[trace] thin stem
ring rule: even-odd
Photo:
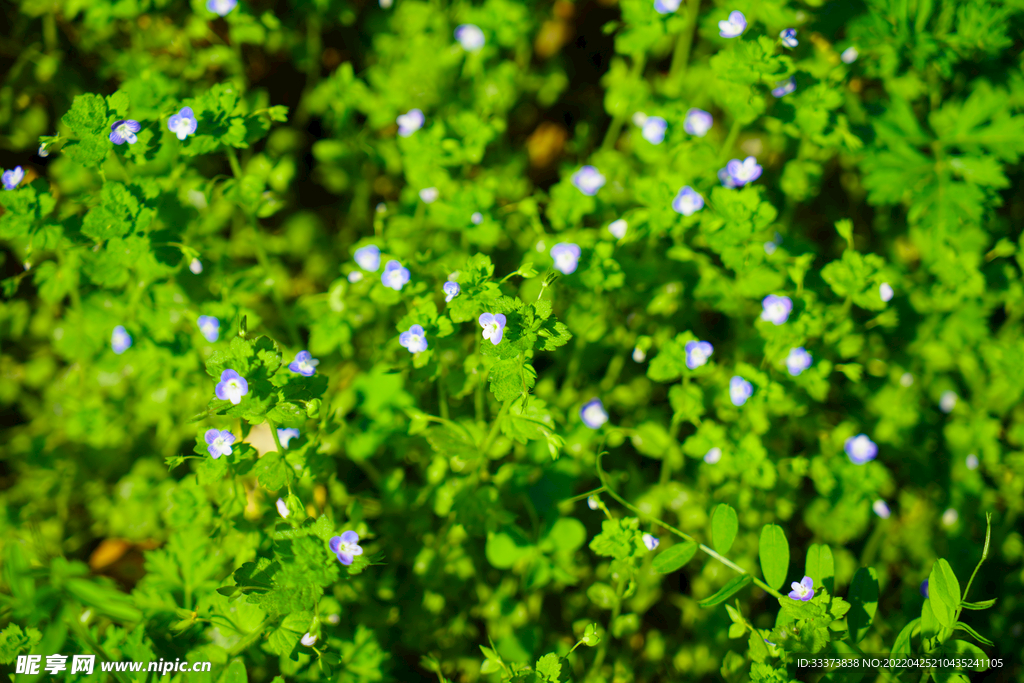
[[[616,582],[616,601],[613,607],[608,629],[605,637],[601,639],[598,651],[587,678],[589,679],[597,675],[605,659],[607,650],[607,646],[611,632],[611,628],[618,616],[621,610],[621,597],[623,592],[624,582],[621,576]]]
[[[264,629],[272,620],[271,618],[267,618],[255,629],[244,637],[244,638],[229,651],[229,658],[238,655],[246,649],[256,640],[262,635]]]
[[[617,141],[623,126],[629,115],[628,112],[615,116],[612,122],[601,145],[601,150],[606,151],[612,149]],[[644,67],[646,62],[646,55],[643,53],[634,56],[633,61],[632,76],[634,79],[642,76]]]
[[[449,419],[449,411],[448,400],[445,385],[445,375],[443,374],[437,381],[438,392],[439,410],[442,419],[447,420]]]
[[[986,513],[986,520],[987,524],[986,529],[986,537],[982,555],[972,574],[968,583],[964,590],[963,601],[967,601],[967,596],[974,579],[981,566],[987,558],[990,544],[990,527],[991,513]]]
[[[690,0],[687,6],[686,26],[679,35],[674,51],[668,79],[670,83],[675,84],[685,73],[687,67],[698,17],[700,5],[700,0]]]
[[[501,421],[507,413],[510,408],[512,400],[504,402],[500,411],[495,419],[491,430],[487,438],[481,447],[481,451],[485,457],[496,438],[500,427]]]
[[[277,429],[277,425],[273,421],[268,418],[267,421],[275,443],[278,453],[284,455],[284,449],[281,444]]]
[[[685,540],[697,544],[699,549],[715,559],[741,574],[750,574],[748,572],[712,549],[698,542],[691,536],[673,527],[657,517],[639,510],[617,494],[608,484],[606,480],[607,475],[601,467],[600,462],[603,452],[597,455],[596,466],[599,478],[609,494],[613,498],[633,512],[653,520],[676,535]],[[752,581],[766,592],[781,600],[783,596],[776,590],[768,585],[763,581],[751,575]]]
[[[742,128],[742,124],[740,120],[736,119],[733,122],[729,132],[720,152],[720,163],[724,163],[728,158],[734,145],[739,133]]]
[[[241,180],[242,175],[242,171],[237,154],[232,147],[226,147],[227,155],[232,172],[236,180]]]
[[[585,493],[562,500],[559,504],[569,503],[584,499],[589,498],[589,496],[597,494],[605,490],[605,486],[602,486]]]

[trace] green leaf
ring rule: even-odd
[[[492,566],[498,569],[509,569],[521,558],[530,552],[530,548],[517,545],[507,533],[489,533],[485,548],[485,556]]]
[[[244,662],[240,659],[234,659],[224,671],[220,678],[218,683],[248,683],[246,668]]]
[[[969,634],[979,642],[990,647],[994,645],[993,641],[986,638],[977,633],[977,631],[967,624],[957,621],[954,625],[954,630],[961,630]]]
[[[861,567],[855,574],[849,590],[848,599],[851,604],[851,609],[848,616],[849,634],[851,641],[855,643],[861,640],[870,628],[877,610],[878,594],[877,576],[873,567]]]
[[[713,595],[699,602],[699,606],[703,608],[711,607],[723,603],[747,585],[752,582],[752,576],[748,574],[743,574],[733,578],[729,582]]]
[[[960,608],[961,600],[960,585],[952,569],[946,560],[941,558],[934,563],[930,574],[928,587],[929,597],[935,617],[940,624],[948,628],[952,628]]]
[[[711,522],[712,532],[712,542],[715,550],[719,553],[726,554],[732,546],[738,530],[738,517],[736,511],[727,504],[721,504],[716,507],[712,514]]]
[[[263,455],[253,467],[252,472],[257,478],[260,485],[271,491],[277,491],[285,487],[295,479],[294,468],[276,451],[272,451]]]
[[[890,656],[894,658],[910,654],[911,650],[911,639],[915,632],[920,630],[921,618],[915,618],[908,623],[899,633],[893,645]]]
[[[760,538],[759,549],[760,565],[767,584],[772,588],[778,590],[785,582],[788,572],[790,555],[788,543],[781,527],[771,524],[763,526]]]
[[[97,167],[103,162],[108,152],[113,146],[108,137],[110,132],[107,120],[107,107],[102,97],[94,94],[75,95],[71,108],[60,121],[69,128],[77,139],[66,144],[61,151],[70,158],[86,167]]]
[[[602,582],[596,582],[587,589],[587,596],[591,603],[602,609],[611,609],[617,604],[619,599],[610,585]]]
[[[805,569],[806,575],[812,578],[816,587],[823,586],[830,594],[834,594],[834,563],[832,551],[828,545],[822,544],[812,544],[808,549],[806,557]]]
[[[996,599],[973,602],[961,602],[961,607],[968,610],[975,610],[975,611],[988,609],[995,605]]]
[[[654,559],[652,563],[652,567],[657,573],[666,574],[674,572],[681,568],[693,558],[698,549],[698,545],[692,541],[684,541],[684,542],[674,545],[658,554]]]

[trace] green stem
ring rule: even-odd
[[[438,391],[439,411],[442,419],[447,420],[449,419],[449,411],[448,400],[445,385],[445,377],[444,374],[437,381]]]
[[[79,638],[98,655],[108,662],[113,661],[100,644],[94,640],[88,632],[86,627],[73,615],[67,613],[66,623],[68,623]],[[112,675],[121,683],[131,683],[128,679],[120,673],[115,671],[111,671]]]
[[[500,411],[496,418],[487,438],[481,447],[481,452],[485,457],[496,438],[500,427],[501,421],[507,413],[510,408],[512,400],[504,402]]]
[[[974,579],[981,566],[987,558],[990,544],[990,531],[991,513],[986,513],[987,526],[986,529],[986,537],[982,555],[972,574],[968,583],[964,590],[963,601],[967,601],[967,596]]]
[[[687,541],[697,544],[700,550],[737,572],[741,574],[750,574],[748,572],[712,549],[698,542],[691,536],[673,527],[657,517],[639,510],[617,494],[609,485],[606,479],[607,475],[601,467],[601,457],[606,453],[600,452],[597,457],[596,466],[599,478],[610,496],[635,513],[651,519],[681,538]],[[753,583],[759,586],[763,590],[781,600],[784,596],[760,579],[751,575]]]
[[[235,179],[240,181],[242,176],[242,171],[237,154],[232,147],[226,147],[227,155],[232,172]]]
[[[700,5],[700,0],[690,0],[687,7],[686,26],[679,35],[674,51],[668,79],[670,83],[676,84],[685,73],[692,46]]]
[[[601,150],[606,151],[612,149],[617,141],[622,128],[630,114],[624,113],[613,118],[612,122],[601,145]],[[633,57],[633,66],[631,74],[634,79],[642,77],[643,70],[645,65],[646,55],[642,53]]]
[[[276,446],[279,454],[284,454],[284,449],[282,446],[277,430],[277,425],[273,421],[268,418],[267,421]]]
[[[48,12],[43,15],[43,34],[47,52],[52,54],[57,49],[58,45],[57,30],[55,16],[53,12]]]
[[[623,591],[624,584],[622,576],[616,582],[616,601],[613,607],[608,629],[605,635],[601,640],[598,651],[587,678],[589,680],[598,674],[606,656],[607,646],[611,632],[611,628],[621,611],[621,598]]]
[[[246,649],[256,640],[262,635],[264,629],[272,620],[271,618],[267,618],[255,629],[244,637],[239,643],[229,650],[229,657],[235,657]]]
[[[737,119],[733,121],[733,122],[729,132],[720,152],[720,164],[725,163],[729,156],[742,127],[742,123]]]

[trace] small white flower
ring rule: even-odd
[[[853,63],[858,57],[859,53],[856,47],[851,46],[842,52],[840,58],[844,63],[849,64]]]
[[[889,283],[882,283],[879,288],[879,296],[883,302],[888,302],[893,298],[894,294],[894,290]]]
[[[318,637],[307,632],[301,639],[301,644],[307,647],[312,647],[317,641]]]
[[[283,518],[287,518],[290,513],[284,500],[278,497],[276,504],[277,509],[279,513]]]
[[[966,457],[966,465],[968,469],[973,470],[977,469],[979,465],[979,460],[977,455],[972,453]]]
[[[483,216],[481,212],[474,212],[471,217],[471,222],[475,225],[479,225],[483,220]]]
[[[632,357],[635,362],[640,363],[644,362],[646,358],[646,352],[639,347],[635,347],[632,354]]]
[[[439,192],[436,188],[432,187],[430,188],[426,188],[420,191],[419,194],[421,200],[428,204],[432,203],[437,200],[439,196]]]
[[[912,374],[908,372],[902,375],[900,379],[900,383],[902,387],[907,388],[911,386],[914,382],[914,378]]]
[[[950,508],[943,513],[942,518],[942,522],[945,526],[949,527],[954,525],[958,520],[959,516],[957,510]]]
[[[618,239],[623,239],[626,233],[628,226],[627,222],[621,218],[608,225],[608,230],[612,235]]]
[[[456,40],[460,43],[464,50],[471,52],[481,49],[485,43],[485,36],[482,30],[478,26],[471,24],[464,24],[457,27],[455,33]]]
[[[715,464],[720,461],[722,454],[721,449],[717,447],[713,447],[708,451],[704,457],[704,461],[709,464]]]
[[[599,507],[599,498],[595,495],[590,495],[587,500],[588,507],[592,510],[597,510]]]
[[[955,392],[951,391],[946,391],[941,395],[940,402],[940,409],[945,413],[950,413],[956,406],[958,398]]]
[[[197,275],[203,272],[203,266],[201,262],[198,258],[193,258],[190,263],[189,269],[192,273]]]
[[[350,283],[354,283],[362,280],[364,277],[363,273],[359,271],[354,271],[347,276],[347,278]]]
[[[660,543],[660,539],[648,533],[644,533],[642,536],[642,541],[647,548],[651,551],[655,550]]]
[[[889,506],[882,500],[876,500],[873,504],[872,508],[876,515],[877,515],[881,518],[886,519],[890,517],[891,512]]]

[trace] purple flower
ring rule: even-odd
[[[482,313],[479,318],[478,321],[483,329],[482,335],[484,339],[490,340],[493,345],[498,345],[501,341],[503,337],[503,332],[506,325],[506,317],[502,314]]]
[[[197,122],[194,116],[193,110],[189,107],[184,107],[176,114],[171,116],[168,122],[168,127],[170,131],[176,135],[179,140],[183,141],[189,136],[194,134],[197,128]]]
[[[391,288],[396,291],[400,291],[404,285],[410,280],[410,272],[397,261],[393,260],[389,260],[385,266],[381,279],[384,286]]]
[[[658,117],[648,117],[642,125],[642,137],[652,144],[657,145],[663,141],[667,127],[667,122],[664,118]]]
[[[216,317],[203,315],[198,317],[197,324],[199,329],[208,342],[213,343],[217,341],[219,337],[219,321]]]
[[[865,434],[860,434],[855,437],[851,437],[845,440],[844,449],[851,461],[855,464],[862,465],[876,457],[878,449],[876,444]]]
[[[132,346],[132,338],[126,331],[124,327],[119,325],[114,328],[111,339],[111,346],[115,354],[119,355]]]
[[[851,64],[858,58],[859,54],[858,50],[854,47],[851,46],[845,50],[841,53],[840,58],[845,64]]]
[[[418,353],[426,350],[428,345],[422,325],[413,325],[406,331],[401,333],[399,340],[400,345],[408,349],[410,353]]]
[[[880,299],[884,302],[888,302],[893,298],[894,294],[893,288],[887,283],[882,283],[879,288],[879,293]]]
[[[747,26],[747,22],[742,12],[738,11],[732,11],[729,15],[727,20],[719,21],[718,25],[720,30],[720,36],[724,38],[733,38],[737,37],[743,33]]]
[[[687,113],[684,122],[684,130],[689,134],[698,137],[704,137],[713,125],[713,117],[709,112],[695,108],[691,108]]]
[[[240,403],[242,397],[248,393],[248,386],[247,381],[243,378],[234,369],[228,369],[223,371],[219,382],[216,386],[215,392],[217,397],[222,400],[229,400],[232,404],[237,405]]]
[[[705,365],[708,359],[713,353],[713,347],[711,343],[704,341],[690,341],[685,346],[686,360],[686,364],[689,369],[695,369]]]
[[[925,579],[920,586],[920,592],[925,598],[929,598],[929,580]]]
[[[313,376],[316,372],[315,368],[319,364],[319,360],[313,358],[307,350],[303,350],[298,353],[292,363],[288,365],[289,370],[307,377]]]
[[[689,216],[703,208],[704,204],[703,197],[689,186],[684,186],[678,193],[672,203],[673,210],[685,216]]]
[[[649,551],[653,551],[658,547],[660,543],[660,539],[648,533],[644,533],[642,536],[642,541]]]
[[[585,165],[571,177],[571,182],[585,195],[590,196],[594,196],[605,183],[605,177],[593,166]]]
[[[135,135],[141,128],[140,122],[133,120],[119,120],[111,125],[110,141],[117,145],[127,142],[131,145],[137,142],[137,136]]]
[[[412,109],[405,114],[399,115],[396,120],[399,127],[399,134],[403,137],[408,137],[418,130],[424,125],[425,119],[423,112],[419,109]]]
[[[777,86],[770,92],[774,97],[779,98],[783,97],[795,91],[796,87],[795,77],[791,76],[788,80],[777,83]]]
[[[471,52],[477,51],[483,47],[485,43],[485,37],[483,32],[478,26],[471,24],[464,24],[457,27],[454,34],[456,39],[466,51]]]
[[[237,6],[237,0],[208,0],[206,6],[209,11],[223,17],[232,11]]]
[[[772,295],[767,295],[763,301],[763,310],[761,316],[761,320],[768,321],[776,325],[780,325],[786,322],[793,306],[792,301],[789,297]]]
[[[208,444],[207,449],[210,455],[216,460],[223,455],[228,455],[232,453],[231,445],[235,440],[235,436],[228,430],[221,431],[216,429],[208,429],[204,436],[205,442]]]
[[[16,166],[14,169],[3,172],[1,178],[5,190],[15,190],[24,178],[25,172],[21,166]]]
[[[364,550],[358,545],[359,536],[355,531],[349,530],[344,532],[341,536],[332,537],[329,542],[330,551],[335,553],[339,561],[345,565],[351,565],[355,556],[362,555]]]
[[[742,406],[753,393],[753,389],[752,384],[739,376],[732,376],[730,383],[730,398],[732,403],[737,407]]]
[[[787,369],[792,376],[797,376],[810,367],[813,361],[811,354],[802,347],[798,347],[791,350],[786,360]]]
[[[890,517],[891,513],[889,506],[882,500],[877,500],[873,503],[872,508],[876,515],[883,519],[886,519]]]
[[[592,429],[598,429],[608,421],[608,415],[600,399],[595,398],[581,407],[580,414],[581,419],[586,426]]]
[[[812,578],[805,576],[800,583],[792,582],[791,585],[792,591],[787,595],[792,599],[806,602],[811,600],[814,596],[815,592],[813,588],[814,583]]]
[[[554,261],[554,268],[562,273],[566,275],[571,274],[577,269],[579,259],[581,254],[581,250],[579,246],[573,243],[558,243],[551,248],[550,254]]]
[[[729,173],[727,168],[721,168],[718,173],[718,177],[723,186],[727,188],[734,189],[742,186],[742,183],[737,183]]]
[[[380,249],[374,245],[370,245],[356,250],[353,257],[359,267],[370,272],[375,272],[380,268],[381,254]]]
[[[460,294],[461,289],[458,283],[452,281],[448,281],[443,284],[442,288],[446,296],[446,303],[450,302]]]
[[[658,13],[663,15],[676,12],[681,4],[681,0],[655,0],[654,4],[654,8]]]
[[[299,429],[295,428],[278,428],[277,431],[278,438],[283,448],[287,449],[290,441],[294,438],[298,438],[300,435]]]
[[[795,29],[791,28],[787,28],[780,33],[780,40],[785,47],[794,48],[798,45],[798,41],[796,37],[797,33]]]
[[[761,176],[763,168],[757,164],[756,158],[752,156],[748,156],[745,160],[741,161],[737,159],[730,160],[725,169],[734,182],[736,187],[740,187],[757,179]]]

